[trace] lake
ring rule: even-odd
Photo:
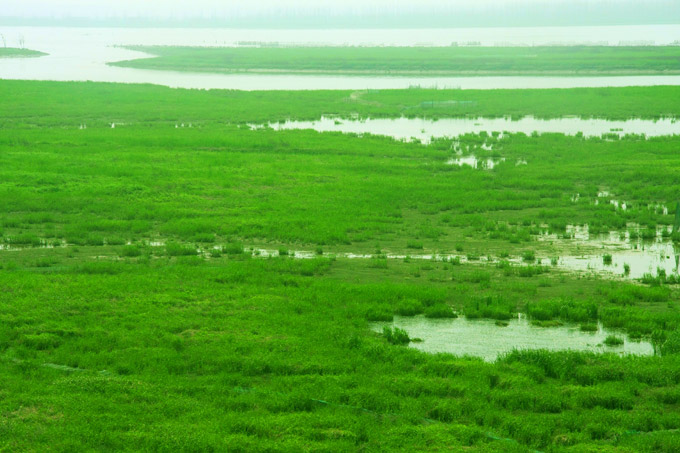
[[[9,46],[17,46],[22,38],[27,48],[50,53],[46,57],[30,59],[0,59],[0,79],[148,83],[180,88],[258,90],[360,89],[397,89],[412,86],[472,89],[523,88],[558,88],[624,86],[680,85],[680,76],[530,77],[524,76],[502,77],[421,77],[294,75],[220,74],[181,73],[170,71],[152,71],[107,66],[108,62],[148,57],[148,55],[114,46],[137,45],[233,46],[243,41],[300,45],[387,45],[410,46],[420,45],[443,46],[474,41],[486,46],[499,45],[568,45],[585,44],[612,45],[638,43],[664,45],[680,39],[680,25],[646,26],[497,28],[405,30],[260,30],[228,29],[150,29],[27,27],[4,27],[0,31],[5,37]]]

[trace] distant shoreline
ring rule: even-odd
[[[112,66],[140,69],[222,74],[290,74],[360,76],[459,76],[463,77],[516,76],[557,76],[580,77],[605,76],[680,75],[680,46],[609,47],[605,46],[467,47],[338,47],[220,47],[122,46],[127,49],[144,53],[153,57],[107,63]]]

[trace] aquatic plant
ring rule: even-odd
[[[604,339],[604,344],[608,346],[619,346],[624,344],[624,340],[621,338],[617,336],[613,335],[609,335]]]
[[[397,327],[391,328],[393,327],[385,326],[383,329],[383,336],[390,344],[401,345],[407,345],[411,340],[409,337],[408,333],[404,330]]]

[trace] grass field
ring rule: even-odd
[[[33,57],[40,57],[48,54],[41,52],[27,49],[13,48],[9,48],[5,47],[0,49],[0,58],[10,58]]]
[[[128,48],[152,54],[157,57],[112,63],[113,65],[143,69],[170,70],[196,72],[230,73],[237,72],[282,73],[359,74],[481,75],[616,75],[639,74],[680,74],[680,46],[654,47],[565,46],[561,47],[258,47],[244,48],[133,46]]]
[[[445,164],[452,154],[450,139],[427,146],[379,137],[249,128],[246,123],[317,118],[323,114],[364,117],[500,115],[638,117],[678,116],[678,87],[509,91],[258,92],[198,91],[109,84],[1,81],[0,86],[0,366],[0,451],[158,450],[165,451],[354,451],[404,450],[676,452],[680,447],[680,289],[659,281],[646,284],[567,273],[550,266],[512,264],[504,258],[554,255],[558,245],[535,240],[540,231],[564,232],[567,224],[586,223],[595,230],[625,230],[632,221],[649,230],[673,225],[675,215],[647,207],[661,203],[674,207],[680,188],[679,138],[528,136],[464,136],[459,140],[479,153],[508,159],[489,172]],[[549,351],[512,352],[492,364],[473,357],[423,353],[399,344],[402,338],[371,332],[369,323],[403,315],[450,316],[453,310],[460,316],[506,320],[521,312],[537,323],[576,323],[585,331],[597,323],[655,344],[660,354],[648,357]],[[386,252],[429,253],[437,251],[468,254],[471,263],[384,258]],[[626,211],[593,202],[602,189],[631,203]],[[250,248],[279,249],[280,257],[264,258]],[[295,260],[287,250],[311,250],[316,257]],[[372,253],[372,259],[348,259],[341,252]],[[473,104],[426,103],[470,99]],[[484,263],[489,256],[502,259],[496,264]],[[493,142],[493,152],[479,147]]]

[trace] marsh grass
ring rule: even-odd
[[[457,318],[458,316],[452,309],[451,307],[445,304],[437,304],[426,308],[424,312],[426,318],[449,319]]]
[[[378,137],[295,131],[249,130],[245,123],[317,118],[323,113],[362,117],[511,115],[611,117],[678,115],[678,87],[558,90],[388,90],[360,93],[361,102],[349,102],[350,92],[259,92],[176,90],[147,85],[0,81],[0,170],[0,219],[5,249],[0,256],[0,451],[409,451],[436,450],[506,451],[617,450],[676,453],[678,360],[674,334],[680,326],[676,285],[649,285],[552,271],[537,278],[522,277],[516,267],[538,270],[541,266],[490,265],[484,260],[471,263],[376,259],[390,266],[372,267],[373,261],[342,258],[344,252],[370,254],[376,248],[405,255],[408,240],[422,241],[427,254],[454,247],[476,256],[562,253],[534,237],[540,223],[561,232],[566,224],[593,224],[593,231],[624,230],[628,222],[669,226],[671,219],[644,203],[670,201],[678,194],[677,138],[628,138],[612,141],[547,134],[534,137],[513,134],[491,142],[503,157],[529,159],[531,166],[500,165],[491,172],[442,165],[452,146],[448,139],[425,146]],[[449,354],[430,354],[390,344],[385,336],[371,334],[371,322],[392,323],[395,314],[411,315],[443,308],[477,318],[508,320],[525,311],[532,321],[602,325],[652,342],[667,353],[651,357],[548,351],[515,351],[492,362]],[[288,250],[324,248],[324,254],[310,259],[251,256],[263,244]],[[604,186],[632,204],[626,212],[593,200]],[[226,257],[207,260],[194,244],[214,237]],[[111,246],[109,238],[130,240],[142,254],[125,258],[126,244]],[[463,146],[492,141],[487,134],[461,136]],[[68,247],[44,248],[44,242],[63,241]],[[197,127],[174,130],[177,119]],[[130,126],[110,129],[111,117]],[[584,202],[570,201],[576,186]],[[11,245],[15,237],[26,237],[21,247]],[[391,339],[409,337],[390,329]],[[88,129],[76,129],[87,117]]]
[[[420,301],[413,299],[407,299],[399,302],[396,308],[395,313],[401,316],[414,316],[423,313],[425,309]]]
[[[393,327],[385,326],[383,329],[383,336],[387,341],[388,343],[396,345],[407,345],[411,340],[409,337],[408,333],[404,330],[397,327],[391,328]]]
[[[120,256],[125,257],[138,257],[142,255],[142,249],[137,245],[126,245],[121,249],[120,254]]]
[[[604,339],[604,344],[611,347],[616,346],[620,346],[624,344],[624,340],[620,337],[613,335],[609,335]]]
[[[176,257],[197,255],[198,253],[196,247],[175,242],[168,242],[165,247],[165,252],[167,256]]]

